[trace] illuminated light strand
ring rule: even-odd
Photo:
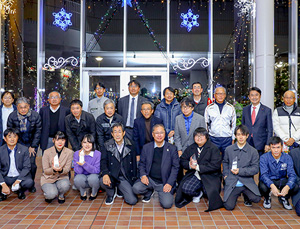
[[[199,17],[199,15],[197,14],[193,14],[192,10],[190,8],[186,14],[182,13],[181,14],[180,18],[183,19],[182,24],[181,22],[181,27],[186,27],[187,31],[190,32],[193,27],[199,27],[199,22],[198,24],[197,20]]]
[[[0,10],[2,10],[3,9],[6,15],[7,14],[14,14],[16,13],[16,9],[12,9],[13,3],[14,5],[14,0],[0,0]]]
[[[75,57],[74,56],[66,58],[60,57],[56,60],[56,58],[52,56],[52,57],[49,58],[47,63],[45,64],[44,65],[44,69],[59,69],[69,63],[74,67],[77,67],[79,63],[78,59]]]
[[[57,25],[56,26],[61,28],[64,31],[66,31],[67,27],[72,25],[71,19],[72,13],[67,13],[63,7],[58,13],[52,13],[52,14],[55,18],[53,25]]]

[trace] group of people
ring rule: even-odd
[[[243,194],[245,206],[249,206],[260,201],[263,195],[265,208],[271,208],[271,193],[279,199],[285,209],[292,209],[288,198],[292,196],[296,212],[300,216],[300,194],[299,190],[300,180],[300,111],[295,102],[296,96],[294,92],[288,91],[283,95],[284,104],[272,113],[271,109],[261,103],[261,89],[254,87],[249,90],[250,105],[243,108],[242,125],[236,126],[236,114],[234,106],[226,101],[226,89],[221,86],[216,88],[214,92],[215,101],[208,105],[208,98],[203,95],[203,88],[200,82],[192,83],[192,96],[183,98],[179,103],[175,97],[175,90],[170,86],[163,90],[163,99],[155,108],[153,103],[139,95],[140,83],[132,79],[128,84],[129,95],[119,99],[117,108],[113,100],[104,97],[105,87],[102,83],[97,83],[94,88],[96,98],[89,102],[88,111],[84,111],[82,102],[77,99],[73,100],[68,108],[61,105],[61,95],[56,91],[49,93],[48,99],[49,105],[40,109],[39,113],[31,110],[29,100],[23,97],[18,98],[14,106],[14,95],[10,92],[4,92],[1,97],[2,103],[0,110],[0,140],[2,145],[0,149],[0,200],[5,200],[12,190],[17,192],[20,199],[25,199],[25,191],[35,192],[36,155],[39,145],[43,152],[41,184],[46,202],[50,203],[57,197],[59,203],[65,203],[65,194],[71,187],[70,179],[72,164],[74,168],[74,187],[80,191],[80,197],[83,201],[96,199],[100,187],[107,192],[105,204],[109,205],[113,204],[115,197],[123,197],[126,203],[132,205],[137,203],[139,194],[143,196],[142,202],[149,202],[154,192],[158,193],[159,202],[163,208],[172,208],[174,201],[174,195],[176,191],[175,205],[180,208],[191,202],[198,203],[203,195],[209,199],[208,211],[224,207],[228,210],[234,210],[239,195]],[[259,184],[255,184],[254,175],[259,174]],[[224,198],[220,195],[223,180]]]

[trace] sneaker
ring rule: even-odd
[[[107,205],[112,205],[114,202],[114,200],[116,196],[116,190],[113,196],[107,196],[105,203]]]
[[[252,202],[250,200],[246,200],[245,198],[244,203],[244,205],[248,207],[251,207],[252,206]]]
[[[264,208],[269,209],[271,208],[271,198],[266,198],[268,199],[265,198],[263,205]]]
[[[279,202],[281,203],[286,210],[292,210],[293,209],[288,200],[289,199],[287,199],[284,197],[278,197]]]
[[[142,200],[142,202],[147,203],[149,203],[151,199],[154,194],[154,190],[153,189],[151,195],[147,197],[148,196],[144,196]]]
[[[199,203],[202,196],[203,196],[203,192],[201,190],[200,193],[198,196],[193,197],[193,203]]]

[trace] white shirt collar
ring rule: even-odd
[[[154,148],[157,148],[158,147],[155,141],[154,142]],[[160,148],[164,146],[165,142],[166,141],[164,141],[161,147],[158,148]]]
[[[60,107],[60,105],[54,110],[51,106],[50,104],[50,109],[54,114]]]
[[[259,103],[256,107],[255,105],[257,111],[258,110],[259,110],[261,103]],[[252,110],[254,106],[253,107],[253,103],[251,106]]]

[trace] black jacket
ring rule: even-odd
[[[42,150],[46,150],[48,142],[49,135],[50,121],[50,106],[46,106],[46,107],[41,108],[39,113],[41,117],[42,125],[42,130],[41,137],[40,146]],[[70,109],[66,107],[60,106],[59,115],[58,126],[58,130],[64,132],[66,132],[65,123],[65,118],[69,113],[70,115]],[[66,144],[67,146],[67,141]]]
[[[134,145],[130,141],[129,139],[125,137],[124,142],[123,153],[122,151],[123,158],[119,153],[115,142],[113,138],[104,143],[105,146],[103,152],[101,152],[101,161],[100,165],[101,171],[101,176],[109,175],[111,181],[115,186],[119,181],[119,177],[121,169],[121,163],[123,164],[126,178],[131,185],[133,185],[137,178],[137,170],[136,153]]]
[[[207,106],[207,103],[208,97],[202,94],[201,97],[201,99],[199,103],[195,105],[194,109],[194,113],[195,112],[203,116],[204,116],[205,110]],[[193,100],[194,100],[193,96],[189,97]]]
[[[85,134],[92,134],[96,140],[96,135],[95,120],[93,115],[87,112],[83,111],[82,112],[79,123],[73,115],[72,113],[68,115],[65,117],[66,133],[71,144],[72,148],[74,152],[81,149],[81,142]]]
[[[31,174],[30,172],[31,166],[28,148],[18,143],[16,146],[15,155],[16,168],[19,173],[18,179],[21,180],[31,179]],[[10,158],[8,152],[7,146],[5,143],[4,145],[0,147],[0,182],[4,182],[4,177],[6,177],[9,171],[10,167]]]
[[[18,142],[28,147],[37,148],[38,148],[40,142],[42,125],[40,115],[35,111],[31,110],[31,116],[27,119],[28,123],[27,124],[27,128],[28,128],[26,133],[20,132],[19,138]],[[17,110],[15,110],[9,115],[7,123],[7,127],[15,128],[19,130],[20,130],[20,122],[18,119],[17,114]]]
[[[221,184],[221,169],[222,157],[219,149],[209,140],[204,144],[204,145],[200,156],[197,161],[199,166],[200,172],[198,172],[200,176],[201,180],[206,191],[209,202],[209,208],[205,211],[210,211],[218,209],[223,207],[223,202],[220,196]],[[180,159],[180,163],[183,168],[187,170],[187,172],[183,178],[178,189],[177,194],[175,200],[175,205],[180,208],[192,201],[192,197],[185,195],[182,191],[182,187],[187,179],[194,175],[195,170],[189,168],[190,157],[194,154],[198,155],[197,144],[193,142],[184,152]]]
[[[97,117],[96,122],[97,143],[97,147],[100,152],[102,152],[104,147],[104,143],[110,139],[112,138],[111,132],[111,128],[113,124],[118,123],[124,124],[123,121],[122,117],[118,114],[116,112],[113,116],[113,119],[111,123],[109,121],[105,113],[104,113]]]

